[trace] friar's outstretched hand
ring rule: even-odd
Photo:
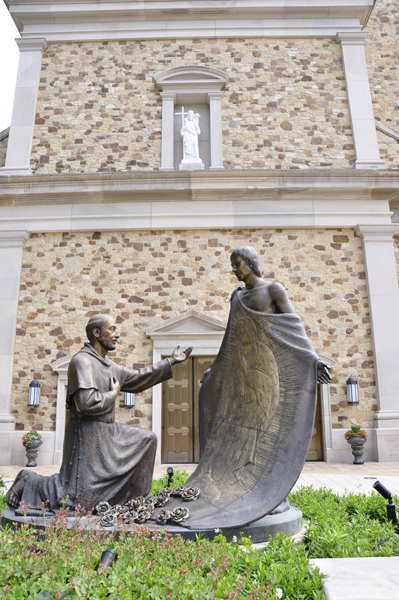
[[[180,346],[177,346],[173,352],[171,357],[169,357],[169,360],[172,366],[177,363],[180,363],[185,361],[190,355],[194,347],[190,347],[184,350],[180,350]]]
[[[332,378],[329,372],[329,366],[325,363],[319,359],[317,365],[317,380],[319,383],[326,384],[330,383],[330,382]]]

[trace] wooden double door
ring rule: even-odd
[[[173,463],[178,464],[199,462],[199,422],[198,403],[200,387],[200,381],[203,374],[212,364],[214,357],[190,357],[188,360],[173,367],[173,378],[163,383],[162,420],[162,444],[161,457],[162,463]],[[306,461],[323,460],[322,445],[322,436],[320,398],[318,393],[316,413],[312,439]]]
[[[173,378],[163,382],[162,439],[162,446],[161,459],[163,463],[197,463],[199,459],[199,423],[198,402],[201,376],[212,364],[214,357],[190,357],[188,360],[173,367]]]

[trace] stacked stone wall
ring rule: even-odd
[[[399,21],[398,4],[396,0],[377,0],[367,26],[368,34],[366,39],[365,46],[371,92],[375,118],[384,124],[399,132],[399,92],[398,73],[399,51]],[[386,163],[388,168],[399,169],[399,142],[378,131],[378,139],[381,157]]]
[[[0,141],[0,167],[5,167],[7,149],[8,143],[8,136],[1,140]]]
[[[249,169],[348,168],[353,165],[355,158],[340,44],[330,39],[277,39],[267,40],[255,39],[161,40],[92,43],[49,44],[43,55],[31,160],[32,172],[39,173],[156,170],[160,168],[161,136],[161,98],[154,85],[153,76],[166,69],[186,65],[208,66],[224,71],[230,77],[222,99],[223,166],[227,169]]]
[[[17,429],[34,427],[51,431],[55,428],[57,376],[50,366],[55,360],[78,351],[85,340],[84,329],[89,317],[99,312],[108,312],[115,316],[121,328],[121,341],[113,359],[129,368],[138,368],[152,363],[152,341],[145,336],[144,329],[192,309],[227,321],[230,295],[238,283],[230,270],[229,254],[237,246],[250,244],[259,251],[264,278],[282,283],[302,320],[317,352],[335,361],[331,391],[333,428],[345,428],[353,422],[371,427],[376,404],[376,391],[367,293],[361,241],[351,230],[261,230],[140,231],[121,233],[35,234],[25,243],[23,259],[17,325],[11,412],[16,417]],[[149,428],[151,424],[151,391],[137,394],[135,410],[125,409],[121,393],[116,419]],[[360,402],[358,406],[348,406],[345,382],[350,374],[359,380]],[[42,383],[39,409],[27,408],[28,386],[34,377]]]

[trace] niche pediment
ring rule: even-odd
[[[183,66],[166,70],[154,76],[153,80],[156,86],[159,91],[169,91],[181,94],[198,93],[206,93],[212,91],[220,91],[224,89],[229,76],[222,71],[214,68],[195,66]]]

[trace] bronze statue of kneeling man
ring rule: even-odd
[[[108,352],[115,350],[119,337],[114,319],[108,315],[94,315],[86,325],[86,333],[89,340],[71,360],[68,372],[67,406],[68,416],[65,434],[62,465],[59,473],[47,477],[25,470],[20,471],[7,495],[6,500],[9,507],[15,509],[15,514],[41,515],[44,501],[46,510],[56,511],[65,506],[72,510],[79,505],[89,512],[101,501],[123,505],[129,500],[138,496],[145,496],[150,492],[157,444],[156,435],[151,431],[121,423],[115,423],[115,402],[120,391],[137,393],[145,390],[172,377],[172,365],[187,360],[193,348],[180,351],[178,347],[174,350],[171,357],[137,371],[132,371],[116,364],[107,357]]]

